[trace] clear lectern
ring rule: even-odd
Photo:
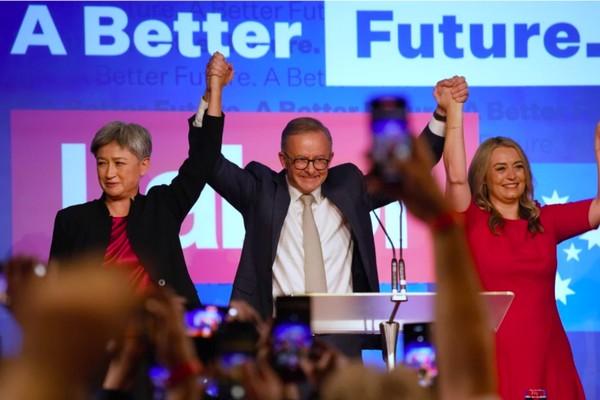
[[[318,334],[382,334],[384,349],[384,358],[389,369],[394,368],[398,328],[384,331],[383,327],[393,313],[396,302],[392,300],[392,293],[360,293],[338,294],[322,294],[315,293],[306,295],[311,298],[311,325],[313,333]],[[434,321],[434,301],[436,294],[432,292],[416,292],[406,294],[406,300],[399,303],[394,321],[398,322],[397,326],[401,331],[403,323],[426,322]],[[514,297],[514,292],[481,292],[481,299],[487,306],[490,328],[494,330],[498,329]]]

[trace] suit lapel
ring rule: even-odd
[[[102,248],[106,248],[108,246],[110,239],[110,234],[112,226],[112,219],[109,211],[105,203],[105,195],[103,194],[100,199],[94,200],[94,214],[95,212],[94,221],[95,229],[90,229],[89,234],[94,238],[94,242],[102,244]]]
[[[290,198],[286,180],[285,177],[285,170],[274,176],[274,181],[276,186],[273,207],[272,230],[272,241],[271,266],[275,258],[280,234],[287,214],[290,203]]]
[[[329,178],[323,183],[322,188],[323,196],[327,198],[340,210],[342,214],[347,220],[350,226],[352,232],[357,238],[362,238],[363,230],[358,220],[358,217],[356,211],[356,204],[353,204],[347,192],[343,190],[342,185],[338,185]]]
[[[362,266],[367,274],[371,267],[371,263],[367,251],[366,246],[372,235],[370,222],[366,225],[360,223],[359,213],[360,211],[356,208],[361,207],[348,193],[344,188],[344,182],[338,182],[334,179],[330,179],[331,175],[322,185],[322,193],[327,198],[339,209],[348,222],[352,236],[355,242],[354,245],[358,247],[358,252]]]

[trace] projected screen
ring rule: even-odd
[[[98,128],[110,120],[137,122],[149,128],[154,140],[151,170],[142,182],[141,190],[170,181],[186,154],[187,119],[195,110],[204,88],[203,70],[212,52],[222,52],[235,66],[235,79],[225,90],[223,102],[226,115],[223,154],[241,167],[254,159],[279,170],[278,153],[281,130],[291,118],[307,114],[321,119],[333,132],[334,164],[353,162],[367,172],[365,154],[370,144],[366,107],[368,100],[380,94],[400,95],[409,99],[411,128],[418,133],[430,118],[435,105],[431,92],[438,79],[463,74],[471,86],[464,122],[469,160],[481,140],[499,135],[512,137],[522,145],[532,162],[536,200],[545,205],[597,196],[597,180],[593,136],[595,122],[600,119],[600,43],[600,2],[412,2],[328,1],[320,2],[135,2],[0,3],[0,255],[28,253],[47,259],[54,216],[59,209],[101,196],[88,143]],[[556,302],[580,367],[594,357],[593,368],[579,369],[589,397],[600,393],[594,375],[599,367],[600,298],[596,294],[600,278],[600,231],[594,230],[560,244],[557,249]],[[245,234],[241,216],[208,186],[184,222],[180,236],[190,274],[204,302],[227,302]],[[429,232],[409,215],[401,215],[397,203],[377,211],[397,248],[401,235],[410,284],[434,284]],[[379,276],[383,288],[389,288],[390,246],[373,217]],[[443,168],[438,166],[434,174],[443,183]]]

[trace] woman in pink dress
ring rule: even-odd
[[[513,140],[503,137],[490,138],[480,145],[467,172],[462,120],[462,104],[453,101],[448,89],[441,88],[433,94],[447,110],[447,127],[444,157],[447,178],[446,193],[457,212],[463,213],[467,237],[484,291],[513,291],[515,298],[496,336],[496,353],[500,395],[505,400],[522,400],[528,389],[544,389],[549,400],[577,400],[585,397],[574,363],[570,346],[556,307],[554,286],[557,266],[556,245],[561,242],[598,226],[600,222],[600,198],[543,207],[534,201],[531,170],[528,160],[521,147]],[[595,153],[600,170],[600,122],[595,131]],[[450,86],[465,79],[456,77],[446,83]]]

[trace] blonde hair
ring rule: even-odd
[[[540,209],[533,199],[533,188],[530,164],[523,150],[518,143],[511,139],[506,137],[493,137],[483,142],[477,150],[470,165],[468,173],[468,180],[473,199],[477,206],[490,213],[488,224],[491,231],[495,234],[499,234],[498,229],[504,227],[504,220],[500,213],[495,209],[489,198],[489,192],[486,181],[487,175],[490,165],[491,156],[494,150],[501,147],[511,148],[515,150],[523,161],[525,172],[525,189],[519,200],[519,217],[528,221],[528,231],[533,234],[540,233],[544,231],[540,221]]]

